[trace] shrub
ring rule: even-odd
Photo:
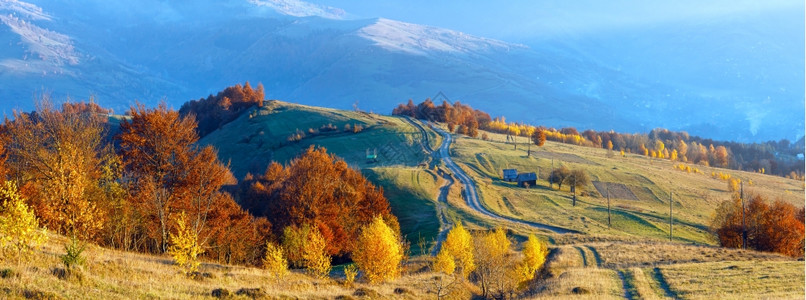
[[[344,284],[347,286],[352,286],[355,280],[358,273],[358,268],[354,265],[350,265],[344,268],[345,277],[345,281]]]
[[[27,206],[23,198],[20,195],[15,184],[7,180],[0,188],[0,221],[0,249],[5,250],[14,250],[18,264],[24,255],[34,247],[42,244],[48,239],[44,229],[40,230],[38,221],[32,209]]]

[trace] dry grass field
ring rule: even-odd
[[[307,275],[301,270],[294,270],[279,281],[262,269],[213,263],[203,263],[200,270],[204,278],[194,279],[183,275],[169,257],[138,254],[107,249],[91,246],[84,252],[87,262],[70,273],[66,273],[58,257],[64,251],[63,246],[69,239],[51,234],[50,241],[29,256],[29,261],[19,264],[0,259],[0,298],[8,299],[213,299],[214,289],[224,289],[231,294],[230,299],[354,299],[420,299],[434,297],[434,274],[429,271],[423,258],[413,258],[406,265],[406,275],[392,282],[370,285],[359,281],[350,287],[343,284],[343,274],[334,270],[329,279],[317,279]],[[453,299],[470,297],[465,289],[454,289]]]

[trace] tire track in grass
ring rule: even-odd
[[[624,292],[623,296],[627,299],[640,299],[635,291],[636,289],[632,282],[634,279],[628,273],[623,270],[617,270],[618,275],[622,283],[622,287]]]
[[[598,267],[602,267],[602,260],[600,255],[598,251],[593,247],[589,245],[584,246],[593,254],[593,258],[595,259],[596,265]]]
[[[660,287],[663,291],[666,297],[669,297],[675,299],[679,299],[679,296],[673,291],[671,289],[668,283],[664,277],[661,271],[658,267],[655,267],[652,272],[652,278],[658,283]]]
[[[589,266],[587,256],[585,252],[582,248],[578,246],[574,246],[574,247],[579,253],[583,263],[583,267],[586,268],[590,267]]]

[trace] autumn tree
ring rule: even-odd
[[[234,264],[246,264],[257,265],[262,259],[261,255],[267,241],[271,235],[272,224],[264,217],[254,217],[239,205],[226,193],[222,193],[213,200],[212,208],[207,217],[207,225],[202,232],[204,244],[207,249],[205,254],[209,257],[223,263]]]
[[[187,218],[184,212],[176,214],[176,233],[170,233],[170,246],[167,251],[173,258],[176,263],[188,276],[197,271],[200,264],[197,257],[204,252],[198,240],[198,235],[188,224]]]
[[[524,264],[526,273],[525,276],[527,280],[533,279],[537,270],[541,268],[545,262],[548,254],[548,250],[545,243],[539,240],[534,234],[530,234],[527,241],[523,245]]]
[[[37,104],[36,112],[30,114],[14,112],[14,121],[6,120],[5,126],[8,137],[6,148],[11,175],[30,199],[33,208],[46,226],[59,233],[78,236],[83,239],[94,239],[103,228],[106,216],[105,212],[98,207],[101,200],[91,196],[99,190],[99,181],[102,150],[107,146],[103,139],[105,117],[87,110],[83,106],[66,104],[59,111],[46,99]]]
[[[448,232],[445,240],[442,245],[440,252],[444,252],[454,260],[454,264],[464,279],[475,269],[473,247],[474,246],[472,237],[469,231],[464,228],[460,221]]]
[[[331,258],[326,251],[326,241],[325,239],[317,228],[312,228],[309,232],[306,243],[301,256],[308,272],[317,277],[322,278],[326,277],[331,268]]]
[[[279,280],[288,273],[288,263],[286,259],[282,248],[276,244],[271,242],[267,242],[264,257],[262,261],[263,265],[263,268],[267,270],[270,274]]]
[[[432,264],[432,271],[439,272],[447,274],[453,274],[455,270],[456,266],[454,258],[446,251],[440,251],[436,256]]]
[[[738,248],[742,246],[743,231],[747,231],[747,246],[755,250],[776,252],[795,257],[804,257],[804,222],[798,211],[793,205],[779,200],[770,205],[764,197],[759,195],[751,195],[748,199],[744,213],[744,227],[741,199],[735,194],[733,199],[723,202],[716,209],[713,221],[713,229],[723,247]]]
[[[539,129],[535,130],[532,136],[532,140],[534,144],[541,147],[545,144],[546,140],[546,135],[543,129]]]
[[[474,272],[480,283],[483,297],[486,297],[493,293],[501,294],[513,287],[507,270],[514,268],[509,253],[511,244],[507,237],[504,229],[499,227],[495,231],[491,231],[477,235],[473,237],[473,256],[475,259],[475,268]]]
[[[587,174],[584,170],[580,169],[575,169],[570,172],[568,176],[564,178],[565,183],[571,186],[574,190],[582,188],[589,184],[590,180]]]
[[[195,129],[197,125],[192,117],[180,117],[178,112],[168,109],[164,102],[154,109],[147,109],[141,103],[131,108],[129,112],[131,119],[122,121],[121,131],[116,137],[120,144],[119,153],[123,158],[123,165],[131,184],[135,205],[143,216],[147,233],[154,242],[154,251],[165,251],[167,247],[167,237],[170,230],[170,218],[176,212],[182,211],[188,214],[188,227],[198,235],[207,238],[202,233],[205,229],[206,221],[215,201],[223,196],[219,190],[224,184],[234,183],[234,179],[229,172],[228,167],[218,161],[216,151],[210,146],[200,148],[195,145],[198,139]]]
[[[262,106],[265,95],[264,89],[262,84],[258,84],[257,88],[253,88],[248,81],[243,85],[237,84],[226,88],[214,96],[189,101],[183,104],[179,110],[180,117],[185,117],[194,115],[198,123],[197,131],[200,136],[204,136],[237,118],[245,111],[255,106],[259,107]]]
[[[557,183],[558,185],[558,189],[562,189],[561,188],[564,182],[565,183],[567,178],[571,175],[571,171],[566,167],[564,166],[560,166],[560,167],[552,171],[549,176],[549,182],[553,184],[553,183]]]
[[[714,152],[715,164],[718,166],[723,167],[727,167],[729,162],[729,155],[726,147],[721,145],[715,148]]]
[[[12,250],[16,256],[18,264],[25,253],[34,247],[42,244],[48,239],[44,229],[39,229],[39,223],[33,211],[26,205],[24,200],[19,193],[15,184],[9,181],[4,181],[0,189],[0,250]]]
[[[384,221],[382,217],[376,216],[370,224],[364,226],[359,236],[356,248],[352,255],[354,262],[363,273],[366,279],[371,283],[375,283],[393,279],[399,275],[400,270],[400,265],[404,255],[400,240],[397,235]]]
[[[241,180],[241,201],[251,211],[259,215],[266,215],[273,225],[274,232],[281,235],[286,227],[310,224],[318,228],[326,240],[328,254],[343,258],[354,250],[362,226],[371,222],[374,216],[381,215],[394,232],[399,232],[399,226],[396,219],[391,213],[388,202],[383,195],[383,191],[370,182],[359,172],[351,168],[341,159],[327,153],[325,149],[311,147],[284,167],[278,164],[270,164],[265,174],[252,176],[251,180]]]

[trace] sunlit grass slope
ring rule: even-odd
[[[264,172],[267,165],[273,161],[285,164],[310,146],[325,147],[327,151],[344,159],[349,165],[360,170],[374,183],[383,188],[390,202],[393,213],[399,218],[402,233],[412,242],[412,251],[420,252],[415,243],[421,237],[429,241],[436,236],[439,226],[434,202],[438,191],[436,174],[427,170],[420,164],[429,165],[431,158],[425,150],[421,131],[402,118],[359,112],[307,106],[277,101],[268,101],[263,107],[254,109],[201,139],[200,143],[213,145],[218,149],[220,158],[224,161],[229,161],[234,174],[240,179],[248,172]],[[433,148],[442,141],[434,131],[426,130]],[[377,154],[377,160],[367,160],[367,151],[371,154]],[[302,132],[301,139],[293,141],[288,138]],[[362,127],[360,131],[352,131],[357,126]],[[321,130],[325,126],[336,130]]]
[[[270,161],[285,163],[297,156],[305,149],[313,145],[325,147],[328,151],[342,158],[353,167],[360,169],[382,166],[411,167],[427,161],[429,158],[421,144],[421,132],[402,118],[366,113],[307,106],[276,101],[267,101],[264,106],[243,114],[237,119],[225,125],[201,139],[200,144],[210,144],[217,147],[222,160],[229,160],[234,174],[240,178],[248,172],[263,172]],[[367,160],[367,150],[371,154],[377,154],[377,161]],[[302,138],[295,141],[288,139],[299,132]],[[320,130],[324,127],[332,126],[335,130]],[[362,128],[359,132],[352,132],[357,125]],[[349,126],[349,130],[345,131],[345,126]]]
[[[564,227],[591,234],[640,237],[651,239],[669,239],[669,201],[671,193],[674,226],[673,237],[678,241],[712,244],[717,243],[708,230],[715,209],[720,202],[731,198],[726,181],[712,178],[711,172],[727,173],[746,182],[745,193],[758,192],[772,199],[781,199],[800,207],[804,205],[803,182],[774,176],[694,165],[702,173],[687,173],[674,168],[675,162],[629,154],[623,157],[616,152],[609,156],[607,150],[550,142],[542,147],[531,146],[531,155],[527,156],[526,138],[518,137],[520,144],[516,150],[513,144],[504,143],[506,136],[488,133],[492,141],[458,137],[452,151],[453,158],[479,183],[480,195],[487,208],[502,215]],[[572,193],[566,184],[559,191],[556,184],[550,189],[547,179],[553,167],[558,168],[562,165],[574,169],[583,169],[593,181],[625,186],[629,192],[611,197],[611,225],[608,229],[606,199],[592,183],[577,193],[577,205],[572,207]],[[501,173],[504,168],[516,168],[520,172],[539,172],[538,185],[527,190],[502,180]]]

